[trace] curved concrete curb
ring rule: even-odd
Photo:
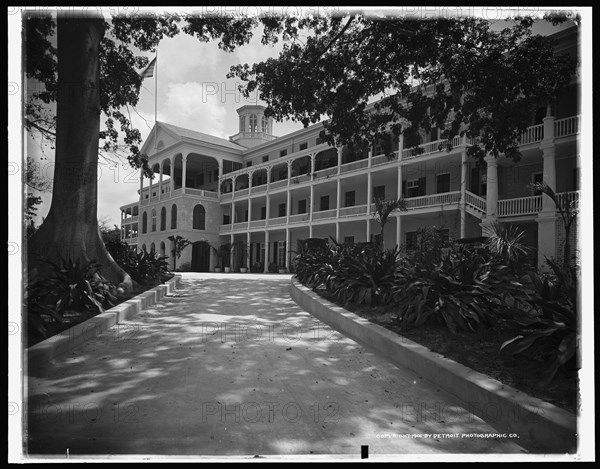
[[[26,350],[28,370],[32,371],[43,365],[53,358],[68,351],[77,346],[95,337],[116,324],[121,323],[161,300],[166,295],[175,291],[182,279],[181,275],[176,275],[164,283],[140,294],[104,312],[70,328],[65,330],[58,334],[34,345]]]
[[[295,302],[319,319],[340,332],[374,349],[394,363],[409,369],[454,395],[468,405],[468,410],[502,432],[519,434],[519,445],[533,452],[554,453],[574,453],[577,448],[577,417],[573,414],[541,400],[527,395],[498,381],[433,352],[425,347],[354,314],[324,299],[292,278],[291,285],[291,295]]]

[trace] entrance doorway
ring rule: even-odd
[[[192,253],[191,270],[195,272],[208,272],[210,264],[210,248],[209,244],[205,241],[199,241],[192,244]]]

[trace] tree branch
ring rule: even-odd
[[[323,56],[331,47],[343,34],[348,28],[355,17],[354,15],[350,16],[350,17],[345,25],[318,56],[319,58]]]
[[[26,119],[26,125],[30,126],[38,130],[42,133],[46,133],[53,136],[54,137],[56,137],[56,133],[42,127],[38,125],[34,122],[28,119]]]

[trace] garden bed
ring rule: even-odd
[[[502,343],[516,336],[518,332],[499,320],[488,328],[472,332],[460,332],[453,335],[444,325],[428,324],[411,328],[401,327],[393,310],[388,307],[359,305],[353,303],[341,304],[324,290],[320,289],[315,292],[327,300],[340,306],[370,321],[422,345],[435,352],[532,396],[553,404],[574,414],[578,414],[578,379],[576,371],[559,370],[553,380],[548,384],[542,384],[539,376],[542,363],[530,355],[522,354],[516,356],[500,353]]]
[[[97,311],[76,311],[70,310],[64,313],[62,322],[58,322],[52,319],[49,315],[45,317],[46,321],[47,335],[44,337],[35,330],[29,327],[25,328],[27,332],[24,338],[26,341],[23,345],[28,348],[38,343],[48,339],[89,319],[96,316],[101,313]],[[120,298],[113,303],[113,307],[118,305],[173,278],[174,274],[162,277],[162,281],[143,285],[135,284],[131,295],[125,298]]]

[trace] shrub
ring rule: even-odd
[[[161,256],[153,251],[148,252],[144,251],[139,251],[136,255],[134,252],[135,260],[135,266],[132,270],[127,272],[131,275],[132,279],[141,284],[151,284],[163,281],[163,277],[167,277],[170,273],[168,263],[166,262],[167,256]]]
[[[531,352],[535,351],[539,353],[544,362],[541,372],[542,383],[547,383],[551,381],[559,369],[568,363],[575,360],[578,347],[578,297],[577,286],[579,279],[579,273],[576,267],[567,268],[563,265],[552,261],[547,261],[554,274],[538,274],[532,271],[528,274],[531,280],[532,291],[528,295],[532,309],[531,313],[512,320],[512,325],[522,332],[512,339],[505,342],[501,347],[504,352],[514,355],[527,351]]]
[[[161,256],[154,251],[147,252],[143,250],[136,252],[128,247],[127,243],[117,242],[106,244],[107,249],[113,258],[131,277],[137,283],[146,285],[161,282],[170,275],[169,264],[166,262],[167,256]]]
[[[450,242],[443,234],[441,230],[434,227],[417,228],[416,235],[416,246],[405,249],[407,257],[414,263],[423,264],[428,264],[439,261],[443,252],[451,246]]]
[[[497,266],[491,261],[489,251],[484,248],[475,248],[456,244],[440,255],[439,262],[433,262],[423,255],[419,255],[425,262],[416,262],[410,258],[404,258],[397,269],[393,293],[394,302],[398,305],[398,315],[403,325],[419,326],[427,322],[435,322],[446,325],[452,333],[489,325],[491,319],[502,305],[488,281]]]
[[[62,259],[57,263],[45,260],[41,262],[47,267],[42,275],[38,269],[33,269],[28,279],[25,291],[28,324],[45,338],[47,331],[46,326],[48,322],[63,322],[63,316],[66,311],[88,311],[96,314],[104,312],[104,307],[110,307],[117,298],[113,293],[115,286],[99,274],[101,265],[93,261],[85,262],[66,260]]]
[[[305,250],[294,258],[294,270],[299,281],[313,289],[324,287],[336,298],[344,303],[353,302],[371,305],[385,303],[389,297],[394,277],[394,271],[399,253],[398,249],[382,250],[376,245],[371,243],[352,244],[340,244],[334,243],[334,246],[320,245]]]

